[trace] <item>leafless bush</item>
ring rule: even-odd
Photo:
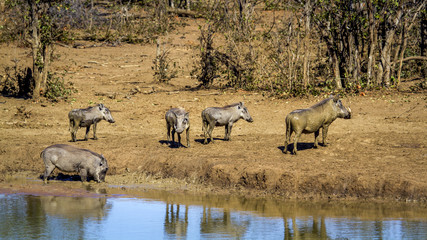
[[[172,61],[169,56],[169,51],[167,50],[161,50],[161,46],[159,40],[157,40],[156,58],[153,61],[154,66],[152,68],[154,71],[154,77],[157,81],[162,82],[168,82],[173,78],[177,77],[178,69],[177,63]]]
[[[26,98],[31,96],[32,90],[34,87],[34,83],[33,81],[31,68],[24,68],[17,65],[18,61],[15,61],[15,65],[12,67],[6,67],[4,70],[5,74],[1,80],[0,85],[0,91],[2,95],[14,97],[21,97]]]
[[[218,73],[218,64],[215,55],[215,51],[213,47],[214,36],[215,32],[212,25],[208,24],[209,25],[200,28],[201,33],[199,38],[200,42],[200,56],[199,60],[193,68],[191,75],[196,77],[201,84],[206,87],[212,84],[214,79]]]

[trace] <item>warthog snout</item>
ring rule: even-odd
[[[184,126],[181,126],[179,127],[175,125],[174,128],[176,133],[180,134],[184,132],[185,129]]]
[[[351,111],[350,107],[347,108],[348,114],[348,115],[343,118],[345,119],[351,119]]]

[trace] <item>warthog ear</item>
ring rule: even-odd
[[[188,112],[184,114],[186,115],[183,117],[188,118],[189,118],[189,113]]]
[[[101,110],[105,107],[104,106],[101,102],[99,105],[98,103],[99,110]]]
[[[105,165],[104,164],[105,161],[106,163],[105,156],[104,158],[103,154],[101,154],[101,160],[99,166]]]
[[[244,107],[244,103],[243,102],[239,102],[238,107],[238,109],[240,109]]]

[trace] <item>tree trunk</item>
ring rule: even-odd
[[[398,77],[396,85],[397,85],[400,83],[401,77],[402,63],[403,63],[404,54],[406,50],[408,37],[407,38],[406,32],[410,32],[416,21],[416,19],[418,15],[423,7],[423,5],[420,5],[416,11],[414,13],[413,17],[410,19],[406,19],[403,25],[402,33],[402,45],[400,49],[399,61],[399,65],[397,77]],[[409,23],[409,27],[408,25]]]
[[[5,4],[6,0],[0,0],[0,12],[3,12],[5,9]]]
[[[340,74],[340,70],[338,58],[336,51],[332,50],[332,60],[334,72],[336,86],[338,90],[342,89],[342,83]]]
[[[345,79],[347,83],[351,81],[354,83],[355,81],[356,83],[355,75],[353,75],[355,70],[355,61],[354,61],[357,56],[355,56],[355,48],[357,48],[356,44],[355,43],[355,39],[353,34],[350,30],[347,33],[347,46],[345,49],[347,52],[347,57],[345,57],[345,54],[343,54],[345,59],[346,64],[345,65],[345,70],[347,79]]]
[[[305,28],[304,45],[304,49],[303,70],[303,83],[305,90],[307,87],[307,85],[309,81],[309,62],[310,50],[309,52],[311,25],[311,14],[313,10],[313,7],[311,3],[311,0],[307,0],[305,4],[304,14],[305,16]]]
[[[44,93],[46,93],[47,89],[46,84],[47,86],[47,81],[50,65],[50,58],[52,50],[52,46],[49,44],[48,44],[44,47],[43,54],[43,59],[44,59],[43,63],[44,65],[42,73],[42,80],[40,86],[40,91]]]
[[[401,78],[401,74],[402,66],[404,55],[407,45],[407,38],[405,33],[406,29],[406,23],[403,29],[401,35],[402,33],[402,41],[403,41],[400,53],[399,59],[399,66],[397,75],[397,79],[396,86],[398,86],[400,82]]]
[[[380,72],[379,76],[384,86],[389,87],[390,85],[390,78],[391,64],[390,60],[391,56],[391,49],[393,40],[395,33],[397,27],[400,22],[403,12],[402,8],[399,8],[399,9],[396,14],[396,16],[394,20],[390,29],[386,32],[385,43],[383,49],[382,47],[381,56]]]
[[[420,33],[421,37],[420,46],[420,56],[426,56],[427,40],[427,7],[425,6],[424,5],[424,9],[421,13]],[[425,68],[422,68],[422,76],[425,80],[427,77],[427,67],[423,67]]]
[[[39,22],[37,12],[37,7],[36,0],[29,0],[28,2],[31,8],[31,23],[32,39],[31,39],[33,58],[33,71],[34,87],[32,97],[35,99],[39,99],[40,95],[40,90],[42,79],[42,75],[40,70],[40,66],[42,66],[42,55],[40,52],[40,38],[38,30],[38,26]]]
[[[339,50],[338,51],[339,46],[335,46],[333,41],[334,41],[332,36],[331,35],[332,29],[331,31],[330,22],[328,21],[326,25],[326,30],[325,28],[321,30],[322,32],[323,38],[324,38],[327,45],[328,52],[330,57],[333,71],[336,88],[340,90],[342,89],[342,84],[340,70],[340,65],[337,53]]]
[[[374,9],[372,5],[372,1],[371,0],[367,0],[368,11],[369,27],[369,51],[368,55],[367,76],[367,83],[368,87],[371,83],[374,77],[374,73],[373,71],[375,63],[375,48],[377,44],[377,37],[375,23],[374,13]]]

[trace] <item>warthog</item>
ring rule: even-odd
[[[181,108],[173,108],[166,112],[165,117],[167,129],[167,134],[168,142],[170,141],[170,137],[171,127],[172,129],[172,143],[176,142],[175,141],[174,137],[176,132],[178,137],[179,147],[181,144],[181,133],[183,133],[185,129],[186,131],[187,147],[190,147],[189,138],[190,127],[189,114],[188,112]]]
[[[202,119],[203,123],[204,140],[204,144],[208,143],[207,137],[209,136],[212,143],[214,142],[212,135],[212,132],[215,126],[225,126],[225,136],[224,140],[230,140],[230,136],[233,124],[240,119],[244,119],[248,122],[253,122],[253,120],[249,113],[247,109],[242,102],[238,102],[240,103],[236,103],[222,107],[210,107],[203,110],[201,114]]]
[[[110,124],[115,122],[113,118],[109,109],[102,104],[98,104],[98,105],[84,109],[74,109],[70,111],[68,115],[70,124],[70,129],[72,141],[75,142],[78,129],[81,127],[86,127],[86,132],[84,140],[86,141],[88,138],[88,134],[90,130],[90,127],[93,123],[93,139],[97,139],[96,133],[96,129],[97,123],[103,120],[107,120]]]
[[[351,116],[351,109],[346,109],[343,105],[338,95],[334,96],[332,96],[320,102],[309,108],[294,110],[286,116],[286,130],[285,143],[283,151],[287,154],[287,149],[288,143],[293,132],[295,132],[295,135],[293,153],[297,155],[297,143],[299,138],[302,133],[308,134],[309,133],[314,133],[315,138],[313,147],[318,148],[318,137],[320,128],[322,128],[323,146],[327,145],[326,139],[329,125],[337,118],[342,118],[349,119]]]
[[[88,176],[92,176],[94,180],[98,182],[105,181],[105,176],[108,169],[107,161],[104,156],[91,151],[90,150],[77,148],[73,146],[62,144],[57,144],[48,147],[42,151],[40,156],[42,157],[45,165],[45,171],[43,177],[44,181],[47,182],[47,179],[55,168],[65,172],[78,172],[81,177],[81,181],[86,181]]]

